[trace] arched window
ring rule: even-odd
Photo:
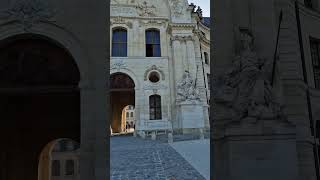
[[[160,38],[160,32],[157,30],[147,30],[146,33],[146,57],[161,57],[161,53]]]
[[[51,172],[52,176],[60,176],[60,161],[58,160],[53,160],[52,163],[51,168]]]
[[[209,65],[209,57],[207,52],[204,52],[205,64]]]
[[[65,171],[65,175],[69,176],[74,175],[74,169],[75,163],[74,165],[74,160],[67,160],[66,163],[65,169],[66,167]]]
[[[115,29],[113,30],[112,41],[112,56],[117,57],[126,57],[127,55],[127,30],[125,29]]]
[[[150,115],[150,120],[158,120],[162,119],[161,106],[161,96],[157,95],[151,95],[149,98]]]

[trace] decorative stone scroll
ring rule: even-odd
[[[249,31],[241,31],[241,49],[239,54],[233,61],[232,67],[225,73],[214,78],[214,82],[213,97],[216,104],[226,108],[227,109],[232,109],[232,120],[238,121],[247,118],[258,120],[263,119],[265,120],[270,119],[280,119],[284,120],[285,118],[283,111],[283,106],[280,99],[276,95],[275,89],[271,86],[266,74],[267,74],[265,68],[266,60],[259,58],[253,50],[253,37]]]
[[[177,85],[177,102],[190,101],[197,100],[195,101],[200,101],[200,94],[198,89],[196,85],[196,79],[193,79],[188,71],[185,71],[185,72],[182,79],[181,80]]]
[[[52,23],[56,21],[53,19],[56,14],[56,10],[55,10],[46,3],[46,1],[38,0],[18,0],[13,3],[11,7],[3,12],[2,13],[4,17],[18,22],[22,26],[25,31],[29,31],[34,25],[39,23],[42,22],[48,22]]]

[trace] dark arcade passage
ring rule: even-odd
[[[0,113],[1,117],[0,136],[1,143],[0,154],[0,180],[34,180],[38,179],[38,172],[39,156],[47,144],[56,139],[65,138],[69,138],[79,142],[80,140],[80,93],[78,88],[78,84],[80,80],[80,74],[75,61],[69,53],[57,43],[52,40],[41,36],[28,34],[10,38],[0,42]]]

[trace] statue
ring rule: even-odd
[[[234,58],[231,69],[222,76],[217,77],[214,81],[214,98],[217,103],[223,104],[227,107],[232,109],[233,113],[233,119],[238,121],[249,116],[256,119],[280,119],[284,118],[282,107],[275,95],[274,90],[266,76],[265,66],[266,60],[259,58],[253,50],[253,35],[248,31],[243,31],[241,34],[241,50],[238,56]]]
[[[200,97],[198,89],[196,87],[196,80],[193,80],[191,77],[190,73],[187,71],[185,71],[185,72],[182,79],[177,85],[177,96],[178,96],[177,100],[179,101],[196,100],[200,100]]]

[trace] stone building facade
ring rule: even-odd
[[[135,105],[136,133],[141,134],[153,131],[162,130],[190,131],[190,129],[200,129],[209,128],[208,104],[210,95],[208,87],[208,79],[210,72],[210,31],[208,22],[208,18],[202,17],[201,9],[196,9],[196,5],[190,5],[187,0],[164,0],[158,1],[128,0],[111,0],[111,20],[110,34],[111,40],[110,44],[111,58],[110,68],[111,80],[111,94],[112,118],[111,128],[113,132],[119,131],[120,113],[125,106],[130,105]],[[119,83],[120,81],[129,83]]]
[[[319,0],[310,0],[238,1],[233,1],[214,1],[214,18],[216,19],[213,40],[216,45],[214,49],[214,57],[219,60],[214,62],[213,66],[215,77],[223,77],[215,79],[214,102],[215,106],[213,127],[214,153],[212,157],[214,170],[213,179],[244,179],[248,180],[261,179],[273,179],[312,180],[319,179],[319,110],[319,77],[318,67],[319,59],[320,17]],[[244,88],[243,93],[252,92],[252,94],[239,96],[232,93],[238,88]],[[232,73],[239,67],[243,72],[235,75],[241,78],[236,80]],[[242,103],[242,107],[236,105],[226,106],[229,102]],[[245,62],[252,71],[238,65]],[[262,72],[264,76],[258,76],[257,72]],[[229,97],[235,97],[236,101],[231,101]],[[221,85],[219,82],[223,84],[235,80],[230,84]],[[279,112],[284,116],[274,116]],[[240,116],[235,118],[232,113]],[[249,86],[253,82],[255,80],[255,85]],[[226,69],[230,70],[225,74]]]

